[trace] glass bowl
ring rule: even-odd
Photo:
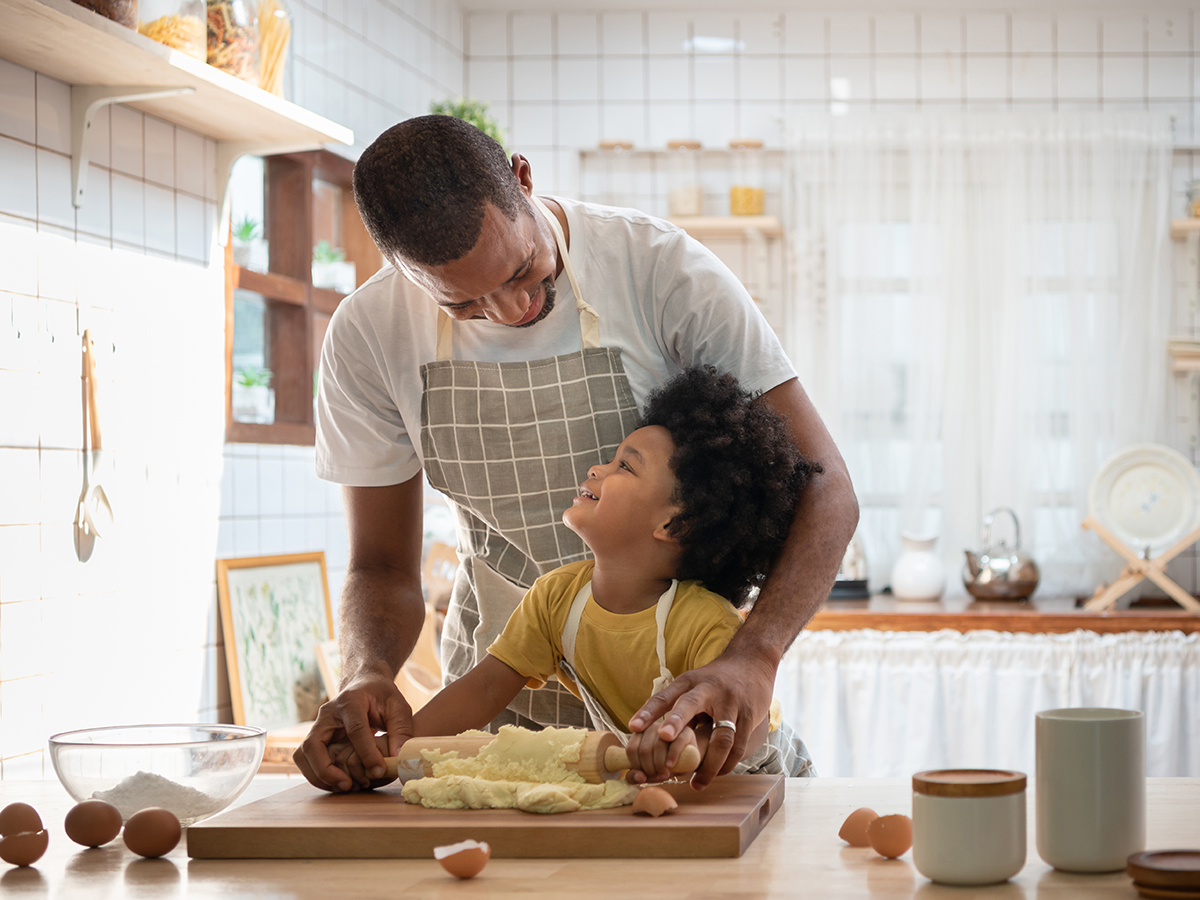
[[[215,724],[164,724],[103,727],[64,732],[49,737],[50,758],[61,784],[76,801],[95,798],[114,804],[125,820],[142,808],[159,807],[171,810],[185,827],[220,812],[241,794],[257,771],[265,753],[266,731],[257,727]]]

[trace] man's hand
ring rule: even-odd
[[[384,757],[397,755],[402,745],[412,734],[412,710],[390,678],[380,675],[361,678],[351,682],[335,698],[321,706],[313,727],[293,756],[294,762],[311,784],[326,791],[349,791],[355,789],[355,781],[335,760],[330,751],[331,744],[348,744],[357,756],[364,779],[377,786],[385,774]],[[386,731],[386,744],[376,738],[376,731]],[[343,751],[342,762],[347,758]]]
[[[666,718],[656,731],[659,741],[672,742],[691,725],[702,732],[707,730],[706,716],[714,722],[729,721],[736,723],[736,729],[713,727],[701,766],[692,777],[692,787],[701,791],[718,776],[729,773],[745,755],[748,743],[756,727],[768,717],[773,692],[775,669],[761,657],[750,657],[740,654],[732,644],[724,655],[706,666],[683,673],[666,688],[650,698],[628,724],[633,732],[646,732],[661,716]]]

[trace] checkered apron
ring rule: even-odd
[[[620,351],[599,346],[599,316],[583,298],[558,221],[536,197],[533,202],[550,222],[579,313],[583,348],[579,352],[528,362],[494,363],[452,359],[453,319],[439,314],[436,361],[422,365],[421,439],[426,474],[431,484],[448,497],[455,512],[460,563],[442,634],[442,663],[446,684],[462,676],[481,659],[537,576],[589,555],[587,546],[560,520],[591,466],[610,461],[621,441],[638,426],[639,413],[621,361]],[[491,726],[509,723],[535,728],[544,725],[587,727],[589,718],[581,702],[554,680],[540,691],[523,690]]]

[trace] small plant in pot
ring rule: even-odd
[[[273,374],[269,369],[246,365],[236,370],[233,387],[233,414],[235,421],[259,424],[271,424],[274,420],[275,396],[270,384]]]
[[[356,289],[356,264],[346,260],[345,251],[341,248],[335,248],[326,240],[321,240],[313,247],[312,268],[312,282],[314,287],[330,289],[347,295]]]
[[[269,270],[269,253],[268,242],[263,238],[259,221],[247,215],[233,223],[232,230],[234,263],[241,267],[264,273]]]

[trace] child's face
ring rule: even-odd
[[[656,530],[667,525],[681,509],[672,499],[678,485],[669,463],[675,448],[669,432],[661,426],[648,426],[634,431],[619,445],[613,460],[606,464],[592,467],[572,505],[563,512],[563,523],[579,535],[596,554],[637,548],[652,540]]]

